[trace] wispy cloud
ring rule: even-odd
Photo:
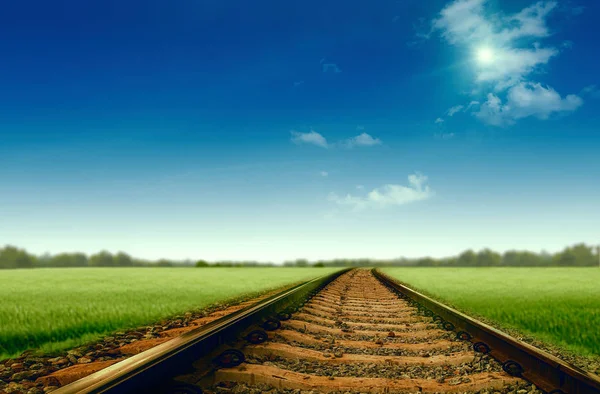
[[[474,100],[472,101],[467,105],[466,110],[468,110],[475,106],[479,106],[481,102]]]
[[[297,144],[312,144],[324,148],[328,148],[328,143],[326,139],[322,135],[318,133],[313,130],[309,131],[311,132],[305,133],[295,131],[291,131],[292,136],[291,141]]]
[[[448,44],[470,48],[473,54],[473,62],[475,66],[475,81],[480,86],[476,91],[487,94],[487,99],[475,113],[476,117],[489,124],[498,125],[512,124],[518,119],[531,116],[546,120],[552,113],[575,111],[583,102],[578,96],[570,94],[563,99],[552,87],[544,87],[529,78],[551,59],[559,55],[560,49],[550,46],[541,46],[540,41],[549,36],[550,31],[547,25],[548,16],[559,6],[556,0],[542,0],[513,14],[491,14],[485,11],[486,0],[454,0],[447,5],[431,23],[431,32],[438,32]],[[455,108],[470,110],[477,105],[473,100],[466,108],[460,105],[451,108],[448,113]],[[476,61],[476,56],[485,50],[484,61]],[[538,100],[531,103],[526,99]]]
[[[298,87],[304,84],[304,81],[298,81],[294,82],[294,87]]]
[[[307,133],[298,132],[293,130],[291,132],[292,136],[290,140],[296,144],[310,144],[325,148],[343,148],[366,147],[381,145],[382,141],[378,138],[372,136],[365,132],[353,137],[333,143],[329,143],[325,137],[313,130]]]
[[[415,30],[415,35],[416,39],[406,42],[407,46],[412,47],[417,46],[430,38],[432,31],[431,26],[428,26],[426,18],[420,17],[417,22],[412,25],[414,32]]]
[[[452,107],[447,111],[447,115],[451,117],[456,113],[461,111],[464,107],[463,105],[457,105]]]
[[[416,173],[408,176],[408,186],[396,184],[388,184],[372,190],[364,196],[359,196],[348,194],[342,198],[334,193],[330,193],[328,197],[329,201],[341,206],[347,206],[356,211],[367,209],[380,209],[403,205],[427,199],[433,197],[435,193],[426,185],[428,178],[420,173]]]
[[[372,137],[372,136],[365,132],[361,133],[361,134],[343,141],[342,140],[342,145],[351,148],[353,147],[381,145],[383,143],[380,139]]]
[[[328,177],[329,173],[326,171],[320,171],[320,175],[323,177]]]
[[[322,68],[323,72],[327,72],[330,70],[334,72],[335,73],[341,73],[341,69],[334,63],[326,63],[322,65]]]
[[[434,123],[439,124],[443,123],[444,121],[445,120],[441,118],[437,118]]]
[[[516,120],[531,116],[537,117],[539,119],[548,119],[552,113],[556,113],[573,111],[582,105],[583,101],[579,96],[573,95],[568,95],[563,99],[552,87],[545,87],[538,83],[521,83],[509,89],[506,102],[502,103],[501,99],[492,93],[488,94],[487,101],[482,104],[478,112],[475,112],[475,116],[492,125],[500,126],[514,124]]]
[[[564,40],[561,44],[561,47],[567,49],[571,49],[573,46],[573,41],[568,40]]]
[[[593,85],[586,86],[586,87],[582,89],[581,95],[584,96],[588,96],[594,98],[600,98],[600,89],[598,89],[597,85],[593,84]]]
[[[341,70],[336,63],[326,63],[324,58],[320,60],[320,64],[322,65],[322,71],[325,72],[331,71],[335,73],[339,73],[342,71]]]

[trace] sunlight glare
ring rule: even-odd
[[[487,47],[482,47],[477,50],[477,61],[481,64],[489,64],[493,62],[494,58],[494,54],[491,48]]]

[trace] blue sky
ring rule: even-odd
[[[0,29],[0,244],[15,244],[37,253],[119,251],[146,258],[235,259],[273,261],[300,258],[446,256],[471,248],[557,250],[576,242],[599,243],[600,214],[600,56],[597,49],[599,3],[583,1],[496,1],[492,0],[347,2],[338,0],[293,2],[204,0],[197,2],[97,1],[19,1],[2,6]]]

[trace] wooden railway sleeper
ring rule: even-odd
[[[175,382],[172,386],[167,388],[168,394],[202,394],[203,390],[196,385],[188,383],[180,382]]]

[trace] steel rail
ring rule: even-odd
[[[381,272],[377,269],[373,269],[374,276],[401,297],[406,298],[425,313],[436,319],[442,326],[446,325],[446,329],[456,330],[458,338],[471,341],[475,351],[488,354],[502,363],[505,371],[514,376],[520,376],[529,381],[548,393],[557,394],[563,393],[574,394],[600,394],[600,377],[565,362],[547,352],[512,337],[484,323],[470,317],[414,290]]]
[[[189,370],[194,361],[208,354],[219,346],[239,339],[239,335],[263,319],[272,319],[283,311],[295,309],[333,280],[350,269],[343,269],[333,273],[299,284],[252,305],[193,330],[148,350],[133,356],[53,391],[54,394],[120,393],[142,393],[170,391],[173,377]]]

